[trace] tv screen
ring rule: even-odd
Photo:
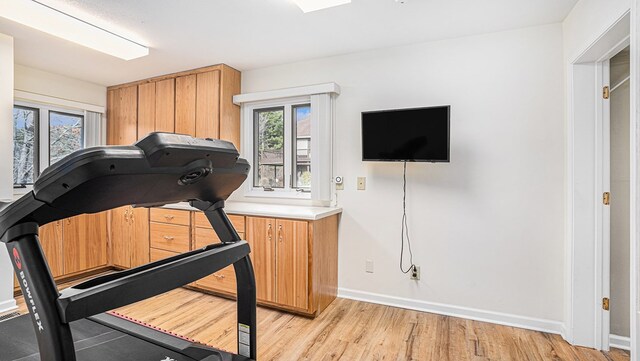
[[[424,108],[405,109],[365,112],[362,113],[362,135],[363,161],[400,161],[423,162],[449,162],[449,119],[450,105]]]

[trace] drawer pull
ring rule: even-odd
[[[223,275],[219,275],[215,273],[214,272],[213,276],[220,280],[225,278],[225,276]]]
[[[166,215],[164,216],[168,222],[169,221],[170,221],[174,219],[175,217],[172,215]]]
[[[174,237],[166,235],[162,237],[164,238],[164,239],[168,241],[174,240]]]

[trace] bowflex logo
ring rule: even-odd
[[[15,249],[14,247],[13,252],[14,261],[18,270],[22,270],[22,264],[20,256],[18,251],[16,247]]]
[[[31,314],[35,322],[39,332],[42,332],[44,329],[35,301],[31,292],[30,286],[26,278],[25,272],[22,269],[22,260],[18,251],[15,247],[12,252],[15,264],[19,272],[18,273],[25,297],[26,300],[31,309]]]

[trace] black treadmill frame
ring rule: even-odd
[[[250,257],[248,244],[240,239],[223,209],[224,201],[214,202],[192,201],[191,205],[203,211],[222,242],[205,248],[132,269],[93,279],[59,293],[43,253],[38,236],[38,223],[31,221],[22,222],[8,229],[1,241],[5,242],[34,326],[42,361],[76,361],[76,355],[69,322],[82,318],[93,316],[108,310],[130,304],[190,283],[227,266],[233,264],[237,282],[238,353],[252,360],[257,360],[256,335],[256,294],[255,277]],[[248,334],[248,344],[242,340],[240,328],[244,335]],[[170,280],[158,280],[158,274],[166,275]],[[150,275],[155,274],[155,282]]]

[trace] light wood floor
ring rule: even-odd
[[[337,299],[315,320],[262,308],[258,308],[258,352],[260,361],[275,360],[291,361],[300,360],[395,360],[446,361],[517,360],[550,360],[629,361],[629,353],[619,350],[603,353],[591,349],[572,347],[559,336],[509,327],[342,299]],[[220,348],[236,352],[235,302],[184,289],[178,289],[148,300],[116,310],[130,317]],[[20,298],[19,304],[21,312],[28,312]]]

